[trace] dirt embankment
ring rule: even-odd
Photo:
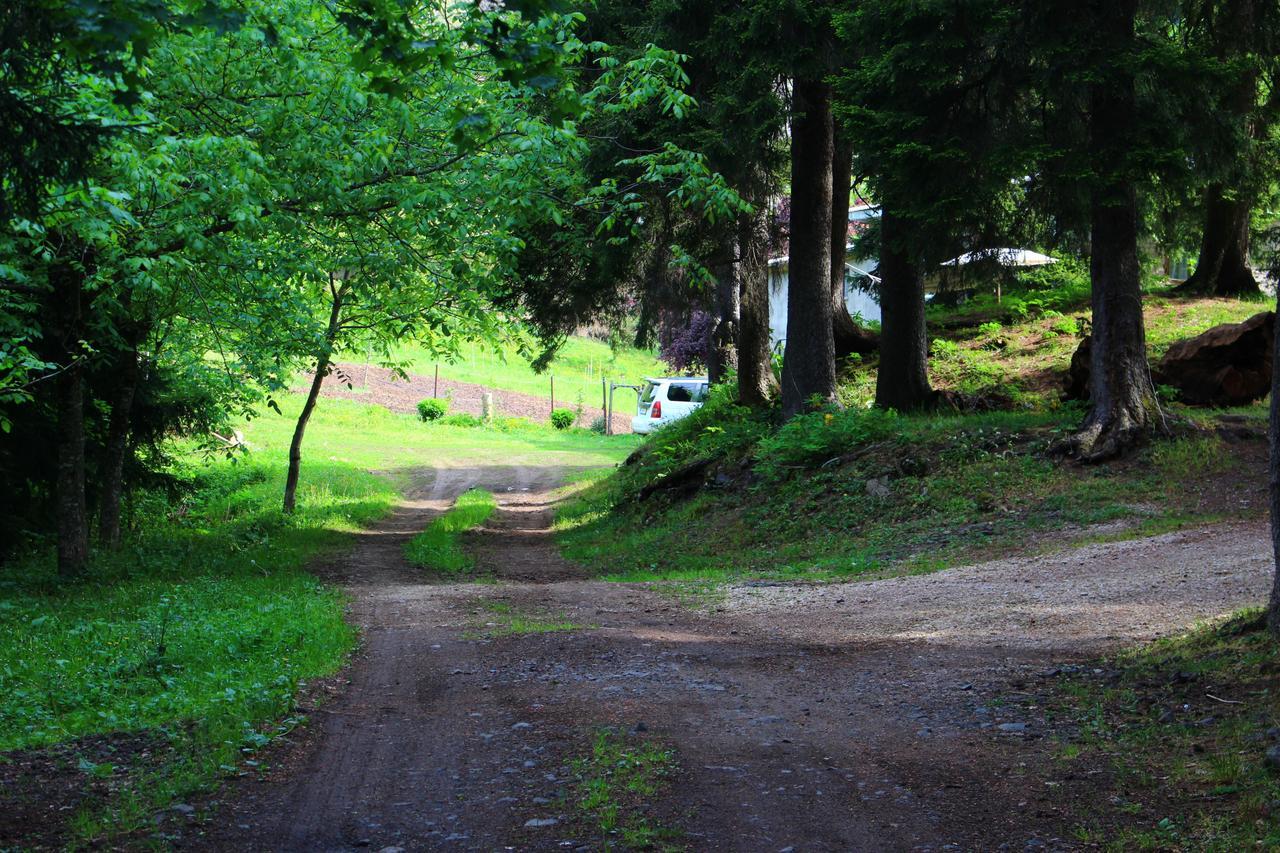
[[[350,363],[338,363],[322,385],[322,395],[378,405],[396,412],[414,414],[419,401],[436,395],[437,388],[434,377],[411,374],[405,380],[389,369]],[[481,385],[442,379],[438,382],[438,393],[451,399],[450,412],[482,415],[482,394],[493,393],[498,416],[524,417],[539,422],[548,422],[551,410],[551,399],[517,392],[489,388]],[[616,394],[613,428],[615,433],[629,433],[635,394],[627,392]],[[577,426],[588,426],[604,413],[599,407],[584,406]],[[312,380],[312,373],[303,374],[295,390],[303,391]],[[564,401],[557,401],[559,407],[575,408]]]

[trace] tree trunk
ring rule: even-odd
[[[772,369],[769,318],[768,250],[768,218],[763,204],[756,204],[756,212],[740,218],[738,225],[738,246],[737,275],[739,286],[739,320],[737,345],[738,367],[738,402],[753,407],[766,407],[777,394],[777,383]]]
[[[1122,58],[1132,50],[1134,36],[1135,0],[1099,0],[1095,10],[1098,36],[1115,65],[1090,87],[1090,154],[1098,176],[1091,192],[1091,275],[1092,295],[1091,410],[1079,432],[1067,441],[1064,450],[1087,461],[1100,461],[1120,454],[1154,427],[1159,411],[1147,362],[1138,252],[1138,214],[1136,189],[1126,167],[1133,122],[1137,115],[1135,79]]]
[[[714,323],[708,343],[707,363],[709,383],[716,384],[723,382],[728,373],[737,369],[737,355],[735,344],[738,334],[740,300],[735,259],[737,249],[733,239],[726,239],[722,249],[722,257],[713,270],[716,284],[714,311]]]
[[[782,405],[785,418],[806,411],[815,401],[821,405],[835,400],[834,338],[831,311],[831,235],[833,139],[830,85],[820,81],[796,79],[793,88],[793,114],[791,126],[791,224],[788,299],[788,321],[782,377]]]
[[[880,210],[881,249],[878,270],[881,278],[880,295],[882,318],[879,367],[877,376],[876,403],[878,407],[900,411],[914,411],[933,406],[935,395],[929,384],[927,369],[928,346],[926,326],[923,275],[914,258],[910,228],[894,211],[887,199]]]
[[[106,443],[99,510],[99,541],[104,547],[113,548],[119,545],[121,535],[121,506],[123,494],[123,478],[125,462],[128,457],[132,409],[138,383],[140,369],[137,337],[132,335],[118,357],[115,393],[111,406],[111,412]]]
[[[1221,296],[1237,296],[1258,293],[1259,284],[1248,264],[1251,213],[1254,199],[1251,193],[1239,191],[1235,199],[1227,198],[1227,185],[1216,183],[1207,188],[1205,195],[1205,221],[1199,258],[1195,271],[1184,286],[1189,290]],[[1224,62],[1246,59],[1258,43],[1258,24],[1255,0],[1231,0],[1219,8],[1212,25],[1213,55]],[[1234,76],[1227,93],[1226,110],[1243,128],[1245,137],[1257,144],[1266,123],[1258,120],[1258,75],[1254,63],[1246,61],[1244,70]],[[1246,151],[1236,158],[1236,163],[1248,170],[1252,154]],[[1249,180],[1238,173],[1235,180],[1237,190]]]
[[[328,372],[339,328],[344,290],[336,288],[332,279],[330,283],[331,311],[324,341],[324,349],[318,354],[314,377],[302,410],[296,423],[289,449],[288,467],[283,502],[283,512],[291,515],[296,509],[296,492],[300,474],[301,449],[306,428],[317,402],[323,382]]]
[[[1228,199],[1222,184],[1214,184],[1207,189],[1205,195],[1205,220],[1199,257],[1195,271],[1183,286],[1187,290],[1219,296],[1238,296],[1258,293],[1259,285],[1248,262],[1252,205],[1252,198]]]
[[[56,434],[57,460],[56,488],[58,541],[57,546],[57,570],[61,578],[70,579],[82,574],[88,561],[88,519],[85,488],[85,446],[83,369],[80,350],[82,299],[84,271],[72,263],[60,261],[51,266],[50,275],[53,291],[53,303],[60,340],[62,366],[55,381],[57,420]]]
[[[853,146],[847,134],[840,132],[838,121],[834,126],[832,185],[831,244],[831,289],[834,349],[836,358],[843,358],[853,354],[865,355],[877,351],[879,344],[878,337],[872,332],[859,326],[849,314],[845,291],[846,269],[846,248],[848,240],[848,219],[852,186],[852,164]]]
[[[1273,636],[1280,640],[1280,369],[1274,369],[1272,373],[1269,436],[1270,441],[1269,480],[1270,526],[1273,546],[1273,556],[1276,569],[1274,576],[1267,617],[1268,626]],[[1273,365],[1280,365],[1280,346],[1280,298],[1278,298],[1276,338],[1274,342]]]

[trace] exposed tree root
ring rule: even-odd
[[[1122,457],[1143,445],[1155,434],[1167,432],[1167,428],[1159,412],[1149,413],[1144,412],[1136,418],[1132,412],[1123,409],[1103,415],[1090,414],[1080,430],[1054,444],[1049,450],[1050,454],[1076,460],[1084,464],[1096,464]]]

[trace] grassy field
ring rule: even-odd
[[[552,375],[555,380],[556,404],[571,407],[580,401],[587,406],[600,406],[602,378],[618,382],[637,383],[646,376],[665,375],[671,372],[657,358],[654,352],[625,347],[613,349],[605,342],[585,337],[570,337],[545,373],[536,374],[516,345],[511,344],[495,351],[476,345],[465,345],[455,363],[440,361],[419,347],[403,346],[392,355],[409,372],[431,377],[438,363],[441,378],[550,398]],[[345,359],[360,361],[359,354],[346,354]]]
[[[251,451],[233,461],[186,454],[175,473],[184,485],[177,496],[142,495],[132,507],[132,530],[119,551],[95,554],[88,576],[70,585],[56,581],[49,549],[39,548],[0,567],[0,752],[66,744],[92,792],[66,814],[73,834],[83,842],[149,826],[152,815],[166,804],[206,789],[222,776],[252,767],[254,751],[298,722],[291,714],[298,683],[335,672],[355,644],[355,633],[343,620],[343,596],[304,571],[308,560],[346,544],[349,536],[389,512],[416,467],[488,463],[542,463],[578,466],[614,464],[632,448],[634,439],[521,425],[504,430],[426,425],[409,416],[338,400],[323,400],[308,429],[296,515],[287,518],[279,509],[288,441],[300,400],[283,399],[283,416],[267,412],[244,427]],[[87,746],[89,737],[142,736],[155,743],[148,761],[135,760],[128,749],[107,761]]]

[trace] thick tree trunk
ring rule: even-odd
[[[50,275],[53,288],[53,301],[62,353],[62,365],[55,381],[57,419],[56,436],[57,458],[56,490],[58,539],[57,546],[57,567],[59,576],[64,579],[74,578],[83,572],[88,561],[88,519],[85,488],[85,445],[83,368],[80,347],[84,271],[72,263],[58,262],[51,268]]]
[[[777,394],[777,383],[772,369],[769,318],[768,251],[768,220],[763,204],[758,204],[754,214],[741,217],[738,224],[738,247],[737,274],[739,285],[739,320],[737,344],[738,368],[738,402],[753,407],[766,407]]]
[[[1090,396],[1091,410],[1079,432],[1068,441],[1064,450],[1087,461],[1100,461],[1118,455],[1154,428],[1159,412],[1146,354],[1138,249],[1138,214],[1136,188],[1127,174],[1128,146],[1137,112],[1135,79],[1122,60],[1090,88],[1090,153],[1098,173],[1091,200],[1092,343]],[[1098,35],[1113,57],[1121,57],[1133,48],[1135,0],[1096,0],[1095,14]]]
[[[843,358],[853,354],[865,355],[876,351],[879,345],[878,336],[857,324],[848,312],[845,290],[846,268],[846,249],[848,238],[848,219],[852,186],[852,164],[853,146],[847,134],[842,133],[836,122],[833,147],[831,237],[831,290],[834,348],[836,358]]]
[[[1269,484],[1270,524],[1273,547],[1273,554],[1276,571],[1274,576],[1267,617],[1268,626],[1273,636],[1280,640],[1280,368],[1272,371],[1269,436],[1270,442]],[[1273,353],[1273,365],[1280,365],[1280,347],[1280,298],[1278,298],[1277,319],[1277,330]]]
[[[1248,263],[1252,202],[1250,198],[1229,199],[1225,195],[1224,188],[1220,183],[1208,187],[1205,196],[1205,219],[1199,258],[1194,272],[1183,286],[1188,290],[1220,296],[1238,296],[1258,293],[1259,283]]]
[[[1227,185],[1216,183],[1206,189],[1202,243],[1196,269],[1184,286],[1189,290],[1221,296],[1235,296],[1258,293],[1259,284],[1248,264],[1250,241],[1250,221],[1254,198],[1249,192],[1239,192],[1236,198],[1227,198]],[[1247,58],[1258,42],[1257,8],[1255,0],[1231,0],[1219,8],[1212,24],[1213,55],[1224,62],[1236,61]],[[1245,69],[1234,76],[1227,93],[1226,108],[1244,130],[1244,136],[1256,142],[1266,123],[1258,121],[1258,75],[1251,62],[1246,62]],[[1252,154],[1244,151],[1235,161],[1247,171]],[[1236,186],[1247,183],[1247,179],[1237,175]]]
[[[895,213],[888,200],[881,206],[881,248],[878,270],[882,280],[880,286],[881,318],[880,360],[877,378],[876,406],[909,412],[933,406],[935,395],[929,384],[927,369],[928,346],[926,326],[923,275],[914,257],[909,226]]]
[[[722,249],[722,257],[713,270],[716,282],[715,303],[713,308],[715,317],[714,324],[708,344],[707,362],[709,383],[714,384],[723,383],[728,373],[737,369],[737,355],[735,344],[738,334],[740,300],[735,259],[737,249],[733,239],[728,239]]]
[[[131,427],[131,415],[140,371],[138,346],[135,338],[118,355],[115,393],[112,402],[104,459],[99,507],[99,541],[104,547],[113,548],[119,545],[121,534],[121,511],[124,467],[129,454],[129,439]]]
[[[301,449],[307,425],[316,405],[323,382],[329,371],[333,349],[339,329],[344,291],[336,288],[331,280],[331,311],[326,332],[323,351],[318,354],[314,377],[302,410],[296,423],[290,445],[286,481],[283,502],[283,511],[287,514],[294,513],[296,506],[296,493],[300,475]]]
[[[820,81],[796,79],[793,89],[793,115],[791,127],[791,223],[788,298],[788,321],[782,377],[782,413],[789,418],[810,408],[813,403],[824,404],[835,400],[834,345],[830,289],[833,138],[830,85]]]

